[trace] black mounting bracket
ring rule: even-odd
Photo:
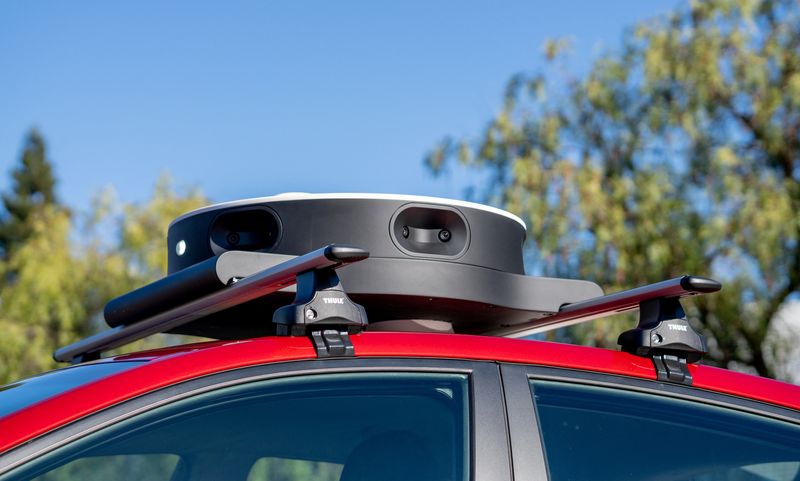
[[[333,329],[327,330],[319,330],[311,331],[310,336],[317,352],[318,358],[333,357],[351,357],[355,355],[354,348],[347,331],[340,331]]]
[[[692,381],[687,365],[698,362],[707,351],[705,338],[691,327],[678,297],[662,298],[643,300],[639,305],[640,318],[636,328],[623,332],[617,340],[623,351],[643,357],[651,358],[655,366],[658,380],[663,381],[691,385]]]
[[[687,360],[676,355],[662,354],[657,354],[651,357],[656,368],[657,376],[657,380],[665,382],[670,382],[688,385],[692,385],[692,376],[688,369]]]
[[[70,364],[75,365],[98,360],[102,357],[99,352],[90,352],[92,353],[87,353],[75,356],[70,360]]]
[[[368,323],[365,309],[351,300],[344,290],[335,269],[339,266],[330,266],[320,269],[313,269],[300,273],[296,278],[296,295],[293,303],[278,309],[274,312],[273,321],[277,326],[276,333],[280,336],[310,336],[319,357],[354,356],[354,350],[348,334],[354,334],[362,331]]]

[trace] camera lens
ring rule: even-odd
[[[231,249],[246,251],[267,251],[276,245],[280,237],[280,225],[278,217],[272,210],[265,207],[248,207],[228,210],[219,214],[212,223],[209,235],[209,241],[212,252],[216,255]]]

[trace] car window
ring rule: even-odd
[[[141,365],[144,361],[118,361],[116,362],[103,362],[92,364],[86,364],[64,368],[2,386],[0,386],[0,418],[34,403],[76,387],[125,370]]]
[[[770,418],[703,403],[618,389],[551,381],[531,381],[550,474],[552,481],[576,480],[611,481],[634,480],[686,481],[794,481],[800,479],[800,426]]]
[[[338,481],[343,470],[344,464],[296,459],[274,458],[262,458],[255,463],[248,474],[247,481],[281,481],[304,480],[327,481]]]
[[[79,458],[35,478],[36,481],[65,481],[81,479],[88,481],[114,480],[119,481],[138,481],[142,480],[155,481],[169,481],[180,460],[179,456],[166,454],[127,454],[114,456],[94,456]]]
[[[130,457],[159,456],[148,466],[154,472],[139,479],[205,480],[330,481],[402,480],[429,481],[460,481],[468,478],[469,427],[468,376],[457,374],[416,373],[341,373],[303,376],[254,382],[223,388],[171,403],[107,427],[46,455],[3,476],[1,480],[54,479],[66,481],[82,479],[124,479]],[[96,478],[70,474],[78,463],[89,463],[104,476]],[[178,462],[168,463],[163,456],[173,456]]]

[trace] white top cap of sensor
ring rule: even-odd
[[[522,219],[515,215],[501,209],[481,204],[466,201],[426,196],[390,194],[360,193],[320,193],[316,194],[308,193],[290,192],[271,196],[238,200],[220,203],[193,210],[178,217],[170,223],[170,227],[175,223],[185,218],[196,214],[221,208],[227,208],[263,202],[272,202],[306,200],[360,199],[389,200],[435,204],[458,207],[464,207],[481,210],[504,216],[515,221],[527,230],[526,225]]]

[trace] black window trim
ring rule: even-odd
[[[470,453],[470,480],[475,481],[512,481],[508,431],[499,366],[495,362],[473,361],[384,358],[358,358],[354,359],[333,359],[264,364],[207,375],[153,391],[95,413],[43,435],[0,456],[0,475],[84,436],[126,419],[166,404],[203,393],[234,385],[270,379],[332,373],[375,372],[424,372],[465,374],[469,376],[471,412]]]
[[[529,366],[508,364],[500,364],[504,393],[506,403],[514,479],[518,480],[541,481],[548,481],[549,477],[544,448],[540,435],[539,422],[534,406],[529,383]]]
[[[800,424],[800,411],[795,410],[768,403],[694,387],[668,383],[652,380],[593,372],[544,367],[536,367],[528,370],[530,379],[561,381],[604,387],[614,388],[687,400],[768,417],[795,424]]]

